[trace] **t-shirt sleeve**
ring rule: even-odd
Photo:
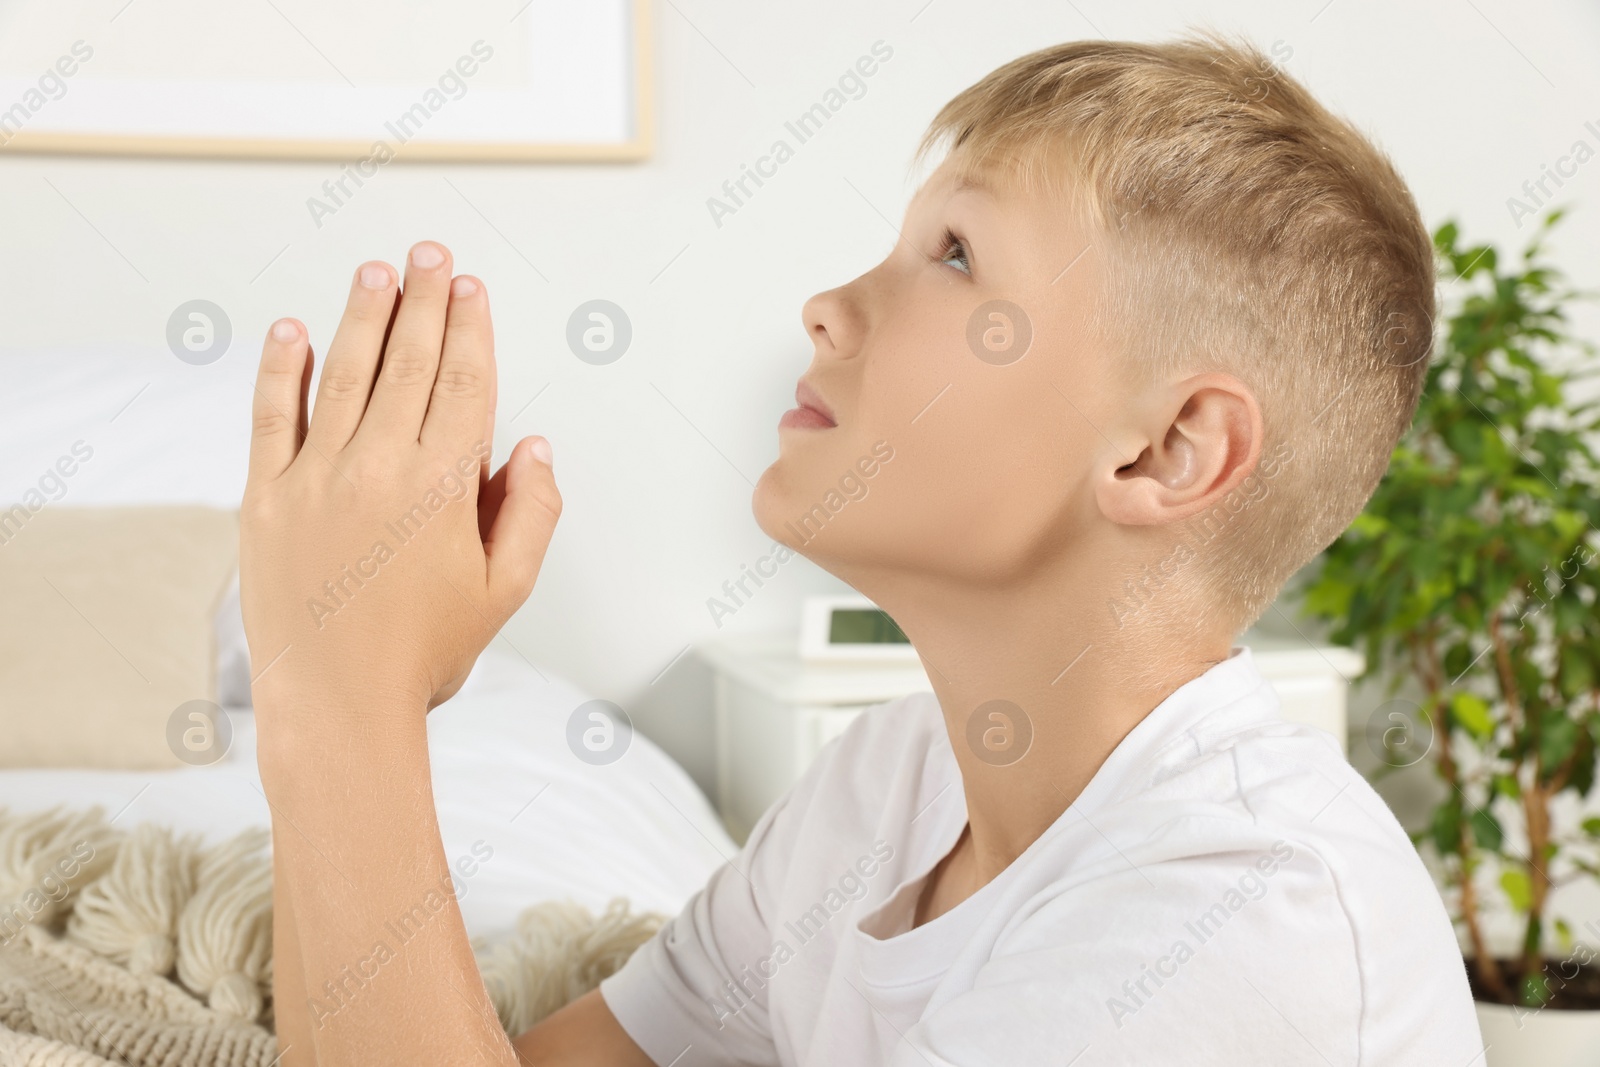
[[[971,987],[934,1003],[896,1045],[890,1067],[1042,1067],[1214,1063],[1240,1067],[1355,1067],[1362,996],[1351,927],[1320,863],[1305,855],[1277,864],[1268,853],[1229,853],[1126,869],[1060,892],[1018,920],[978,971]]]
[[[623,1029],[657,1064],[681,1067],[772,1064],[777,1062],[765,998],[745,996],[739,986],[751,984],[745,972],[756,961],[771,954],[773,941],[763,907],[768,881],[780,877],[793,846],[788,810],[807,783],[805,779],[761,816],[739,854],[719,868],[678,914],[600,986],[602,996]]]

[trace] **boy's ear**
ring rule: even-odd
[[[1101,512],[1111,521],[1126,525],[1161,525],[1180,521],[1217,504],[1256,469],[1263,446],[1263,423],[1255,395],[1242,381],[1230,374],[1216,372],[1197,375],[1168,387],[1154,399],[1141,422],[1129,427],[1140,452],[1135,460],[1113,456],[1096,478],[1096,498]]]

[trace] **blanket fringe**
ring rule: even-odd
[[[276,1041],[271,1032],[272,931],[270,833],[257,827],[207,849],[197,837],[146,824],[125,832],[112,827],[99,807],[73,813],[59,808],[22,815],[0,812],[0,1063],[42,1067],[94,1067],[114,1063],[143,1067],[266,1067],[276,1060]],[[505,1032],[515,1037],[568,1002],[595,988],[659,930],[666,917],[634,912],[618,897],[598,917],[573,902],[544,902],[525,909],[509,938],[472,942],[486,987]]]
[[[579,905],[569,902],[548,902],[532,906],[521,913],[513,937],[494,944],[476,942],[479,969],[504,1029],[511,1035],[520,1034],[567,1003],[597,987],[601,981],[619,969],[640,945],[649,940],[664,923],[663,915],[632,913],[627,900],[615,897],[598,918]]]

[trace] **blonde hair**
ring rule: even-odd
[[[1245,628],[1259,618],[1291,575],[1335,539],[1361,510],[1385,471],[1393,447],[1412,419],[1431,351],[1435,305],[1433,249],[1415,203],[1394,166],[1364,135],[1329,111],[1250,43],[1205,33],[1171,43],[1075,42],[1040,50],[1004,65],[950,101],[933,119],[917,157],[948,141],[950,165],[966,173],[988,171],[1059,192],[1103,249],[1107,280],[1090,320],[1097,335],[1151,380],[1217,369],[1234,373],[1256,393],[1266,427],[1262,466],[1227,502],[1179,526],[1194,553],[1172,590],[1151,596],[1158,618]]]

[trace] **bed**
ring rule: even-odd
[[[517,915],[532,903],[568,899],[598,912],[613,897],[624,896],[638,909],[674,914],[736,848],[703,795],[680,767],[647,739],[636,733],[625,756],[611,765],[593,766],[577,759],[565,745],[566,718],[589,697],[546,669],[539,671],[512,653],[491,646],[457,696],[431,713],[428,726],[435,796],[445,851],[450,859],[493,851],[462,884],[459,900],[469,934],[493,939],[510,930]],[[227,754],[214,765],[149,771],[50,769],[0,770],[0,807],[19,813],[61,805],[103,807],[120,830],[148,821],[202,834],[210,844],[250,826],[268,826],[270,816],[255,763],[255,722],[250,708],[224,705],[233,733]]]

